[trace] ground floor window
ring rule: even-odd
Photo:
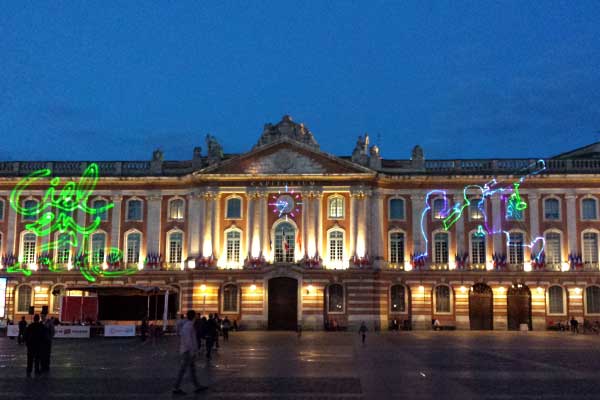
[[[586,310],[587,314],[600,314],[600,286],[590,286],[586,288]]]
[[[406,306],[405,289],[403,285],[393,285],[390,290],[390,311],[393,313],[402,313],[406,312]]]
[[[440,285],[435,288],[435,309],[436,313],[451,313],[451,300],[450,287],[445,285]]]
[[[548,312],[551,314],[564,314],[564,291],[562,287],[558,286],[551,286],[548,290],[547,295],[548,293]]]
[[[344,291],[342,285],[337,284],[333,284],[328,286],[328,292],[327,290],[328,297],[328,312],[344,312]]]
[[[238,287],[232,284],[224,285],[223,292],[223,312],[238,312]]]

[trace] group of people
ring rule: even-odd
[[[559,321],[555,326],[561,331],[565,331],[570,330],[574,334],[580,333],[579,322],[573,315],[570,320],[563,322]],[[600,334],[600,321],[596,321],[593,323],[586,319],[583,324],[583,333],[590,332]]]
[[[50,365],[52,341],[55,334],[55,326],[58,321],[53,317],[47,319],[45,315],[41,320],[40,315],[36,314],[33,319],[32,323],[28,325],[24,316],[18,324],[19,329],[18,340],[18,344],[25,344],[27,348],[27,362],[26,373],[27,377],[31,377],[33,371],[37,376],[50,371]]]
[[[195,310],[189,310],[184,318],[183,314],[178,321],[176,327],[177,333],[180,337],[180,346],[181,364],[173,391],[174,395],[182,395],[186,393],[181,389],[181,384],[185,373],[189,370],[192,382],[195,387],[195,392],[198,393],[207,389],[207,387],[199,384],[195,371],[195,361],[197,356],[202,350],[202,342],[205,346],[205,355],[207,360],[212,359],[212,350],[219,350],[219,337],[221,333],[224,340],[228,342],[230,329],[236,329],[236,322],[232,323],[226,316],[222,321],[217,314],[209,314],[208,317],[196,314]]]

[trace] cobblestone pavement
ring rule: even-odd
[[[600,337],[589,335],[574,336],[568,333],[508,332],[409,332],[368,334],[366,346],[361,345],[358,335],[349,333],[305,332],[300,340],[293,333],[271,332],[240,332],[232,334],[229,342],[222,345],[209,365],[201,358],[197,374],[210,388],[205,394],[193,395],[188,378],[184,379],[184,389],[191,393],[184,398],[230,399],[267,398],[300,399],[380,399],[394,398],[415,399],[538,399],[600,399]],[[49,376],[25,378],[25,348],[6,338],[0,338],[0,399],[46,398],[53,399],[155,399],[172,398],[171,391],[178,365],[177,338],[167,337],[154,344],[130,338],[122,339],[54,340],[52,372]]]

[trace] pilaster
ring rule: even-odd
[[[111,247],[116,248],[120,248],[121,230],[121,213],[123,196],[119,194],[111,196],[111,200],[114,205],[112,209],[111,226]]]
[[[147,233],[146,236],[147,241],[146,250],[147,253],[160,253],[160,243],[161,221],[161,206],[162,196],[156,193],[152,193],[147,198],[148,208],[146,226]]]

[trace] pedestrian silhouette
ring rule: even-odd
[[[41,374],[41,358],[42,342],[44,341],[45,327],[40,322],[40,316],[36,314],[33,322],[27,328],[24,335],[27,348],[27,365],[26,369],[27,377],[31,377],[32,370],[35,368],[35,374],[37,375]]]

